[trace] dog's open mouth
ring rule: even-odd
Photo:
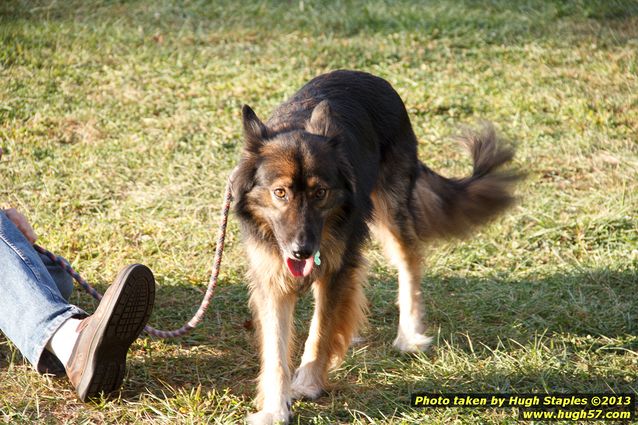
[[[295,277],[305,277],[309,275],[312,271],[314,266],[314,261],[312,257],[307,259],[302,260],[298,260],[290,258],[286,258],[286,264],[291,274]]]

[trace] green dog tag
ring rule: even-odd
[[[314,262],[317,266],[321,265],[320,252],[321,251],[317,251],[314,257]]]

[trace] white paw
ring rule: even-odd
[[[307,399],[308,400],[315,400],[322,396],[324,392],[323,388],[320,386],[315,384],[307,385],[298,384],[293,382],[291,389],[292,395],[293,400]]]
[[[277,425],[281,424],[285,425],[289,423],[290,417],[290,412],[268,412],[263,410],[258,412],[251,414],[245,419],[249,425]]]
[[[415,353],[419,352],[424,351],[428,348],[433,338],[427,336],[420,333],[415,333],[408,335],[400,331],[393,343],[394,347],[403,352],[408,352]]]
[[[296,400],[301,399],[315,400],[324,394],[323,386],[319,380],[314,377],[314,376],[307,366],[301,366],[295,373],[291,387],[292,398]]]

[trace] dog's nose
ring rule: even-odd
[[[312,251],[309,249],[305,247],[300,247],[292,251],[293,256],[297,259],[301,260],[302,259],[306,259],[312,256]]]

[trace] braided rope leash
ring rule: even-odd
[[[199,308],[193,317],[179,329],[167,331],[157,329],[148,325],[143,329],[149,334],[161,338],[171,338],[185,335],[197,326],[203,319],[214,293],[217,284],[222,258],[228,219],[232,198],[231,184],[233,174],[231,174],[226,186],[220,224],[218,231],[215,255],[211,275],[207,289]],[[40,253],[45,255],[52,261],[60,266],[92,296],[97,300],[101,300],[102,295],[83,279],[71,266],[67,261],[34,243],[34,248]]]

